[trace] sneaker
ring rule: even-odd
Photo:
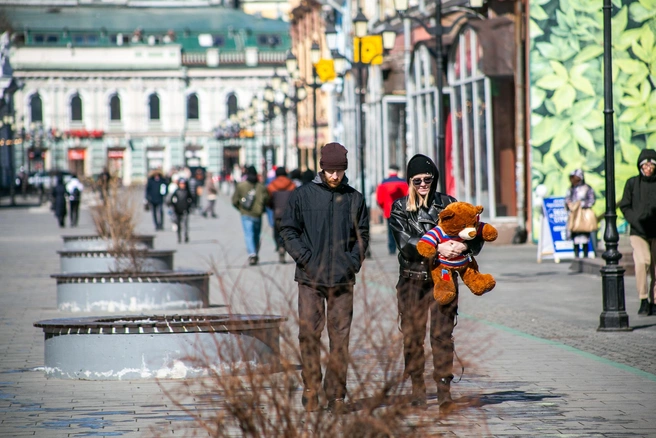
[[[340,398],[341,399],[336,399],[328,401],[327,411],[335,415],[339,415],[348,414],[349,408],[344,399]]]
[[[647,315],[649,314],[651,309],[649,308],[651,307],[649,302],[648,299],[642,299],[640,305],[639,312],[638,310],[638,315]]]
[[[258,258],[256,255],[252,255],[248,257],[248,264],[252,266],[257,264]]]
[[[319,410],[319,405],[318,394],[314,391],[310,389],[305,389],[302,396],[302,404],[306,411],[307,412],[315,412]]]

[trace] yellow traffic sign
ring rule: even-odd
[[[354,60],[356,63],[360,62],[360,42],[362,42],[362,63],[370,65],[377,65],[382,64],[384,51],[383,50],[383,43],[381,35],[372,35],[359,38],[355,37],[354,40]]]

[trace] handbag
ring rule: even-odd
[[[589,208],[581,208],[581,203],[578,201],[569,205],[571,212],[567,224],[567,229],[572,232],[579,233],[588,233],[597,231],[598,227],[598,222],[595,214],[593,210]]]

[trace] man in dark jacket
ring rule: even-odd
[[[280,232],[280,228],[283,215],[287,208],[290,196],[292,192],[296,187],[295,183],[287,176],[286,171],[284,167],[278,167],[275,172],[276,176],[269,184],[267,188],[270,198],[270,207],[273,211],[274,222],[273,235],[280,263],[285,263],[285,249]]]
[[[155,170],[148,179],[146,187],[146,199],[152,210],[154,224],[156,231],[163,230],[164,226],[163,206],[165,198],[168,192],[168,185],[165,179],[164,179],[160,170]]]
[[[406,181],[398,176],[399,167],[395,165],[391,165],[388,172],[388,177],[384,179],[378,187],[376,193],[378,205],[383,209],[383,214],[387,222],[388,228],[388,251],[391,256],[396,253],[396,243],[389,222],[392,206],[394,201],[407,195],[408,191],[408,185]]]
[[[319,409],[318,394],[321,387],[322,376],[320,360],[321,334],[327,319],[329,329],[330,351],[323,388],[328,401],[328,409],[336,414],[345,412],[345,403],[349,337],[353,310],[353,290],[356,275],[362,265],[369,242],[369,218],[363,195],[348,185],[348,180],[344,175],[348,165],[346,148],[338,143],[330,143],[322,147],[320,165],[322,170],[313,181],[292,192],[287,209],[282,219],[281,232],[286,250],[296,262],[295,280],[299,286],[299,338],[302,366],[302,377],[305,390],[301,401],[308,412]]]
[[[185,179],[182,178],[178,180],[178,188],[172,194],[170,202],[173,208],[175,219],[177,226],[178,243],[181,243],[182,228],[184,227],[185,242],[189,242],[189,215],[193,202],[193,198],[189,190]]]
[[[619,207],[630,226],[630,241],[633,251],[636,281],[639,297],[641,301],[638,315],[648,315],[656,313],[655,299],[656,295],[656,157],[656,150],[646,149],[639,154],[638,163],[639,175],[631,178],[626,182],[622,199],[619,203]],[[647,276],[648,271],[651,278],[648,287]]]

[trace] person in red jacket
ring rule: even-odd
[[[398,176],[399,167],[395,165],[390,165],[388,172],[388,177],[381,182],[377,189],[377,203],[383,210],[384,217],[386,218],[388,231],[388,250],[390,255],[396,254],[396,244],[389,223],[390,216],[393,203],[398,199],[408,195],[408,185],[406,181]]]
[[[273,235],[276,246],[276,252],[279,254],[279,263],[285,263],[285,252],[284,243],[280,234],[280,228],[283,215],[288,206],[288,202],[292,192],[296,188],[296,184],[287,176],[286,168],[282,167],[278,167],[275,172],[275,179],[272,180],[267,187],[268,192],[270,197],[269,206],[273,211],[274,215],[274,220]]]

